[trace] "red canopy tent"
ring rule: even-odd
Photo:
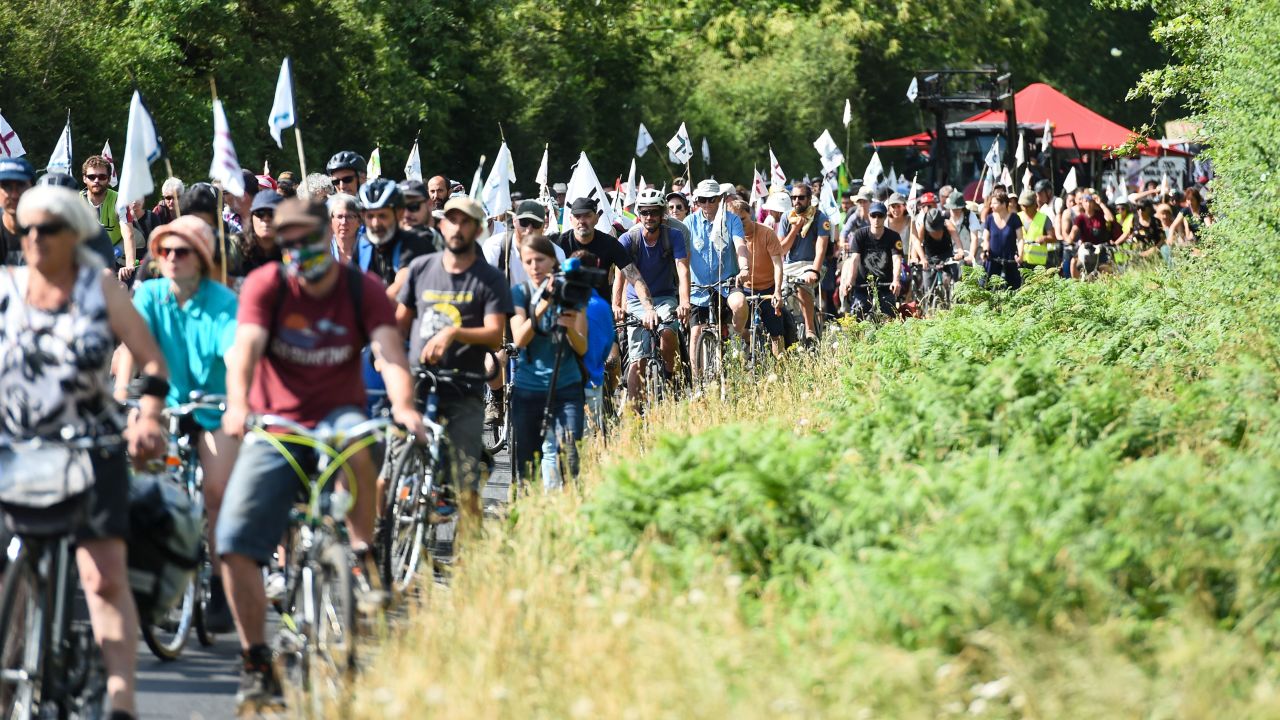
[[[1034,82],[1014,95],[1015,111],[1019,126],[1028,129],[1027,139],[1037,138],[1047,119],[1054,134],[1052,146],[1061,150],[1102,151],[1123,145],[1136,135],[1132,131],[1096,113],[1046,84]],[[1001,110],[987,110],[959,122],[947,124],[948,129],[1003,132],[1006,125],[1006,113]],[[873,143],[877,147],[911,147],[926,148],[934,141],[931,133],[922,133]],[[1163,155],[1188,156],[1184,152],[1171,148],[1163,148],[1155,141],[1149,140],[1139,153],[1152,156]]]

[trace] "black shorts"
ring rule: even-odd
[[[695,305],[691,308],[690,325],[710,325],[713,321],[713,311],[718,305],[719,319],[722,324],[730,324],[732,319],[732,312],[725,297],[715,292],[710,298],[708,306],[701,306]]]

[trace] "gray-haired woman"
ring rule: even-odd
[[[80,437],[123,434],[135,462],[155,456],[164,449],[165,435],[160,419],[168,386],[167,367],[152,337],[121,284],[82,243],[99,232],[98,224],[79,195],[63,187],[41,186],[24,193],[17,209],[25,267],[4,267],[0,279],[0,397],[5,398],[5,410],[0,415],[0,442],[58,435],[68,426]],[[138,618],[127,576],[125,539],[129,529],[128,472],[124,450],[90,451],[88,460],[93,476],[87,517],[78,534],[76,555],[95,636],[101,646],[108,674],[108,693],[116,718],[135,715],[134,695]],[[143,368],[141,412],[126,425],[111,394],[110,363],[117,343],[122,341]]]

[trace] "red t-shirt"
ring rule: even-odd
[[[1082,212],[1075,219],[1074,224],[1078,230],[1076,241],[1083,243],[1101,244],[1106,243],[1117,237],[1102,213],[1090,216]]]
[[[272,333],[263,357],[255,371],[248,404],[251,412],[276,414],[311,427],[342,406],[364,407],[366,400],[360,355],[366,335],[382,325],[394,326],[394,311],[383,284],[373,276],[362,272],[364,286],[362,291],[363,323],[357,322],[348,285],[349,273],[344,267],[328,296],[317,298],[304,294],[296,278],[289,277],[282,298],[279,263],[270,263],[251,272],[244,280],[239,299],[238,322],[262,326]],[[278,304],[279,311],[274,320],[272,316]]]

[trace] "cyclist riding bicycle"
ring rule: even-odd
[[[938,208],[932,208],[922,213],[920,243],[912,243],[910,261],[926,268],[930,266],[945,263],[951,260],[963,260],[964,254],[957,229]],[[960,280],[960,265],[947,265],[945,270],[954,283]],[[925,287],[921,289],[927,293],[932,287]]]
[[[722,323],[729,317],[737,335],[744,336],[746,322],[746,303],[741,291],[727,285],[739,272],[746,261],[742,259],[746,252],[741,221],[730,213],[721,213],[721,199],[728,187],[713,180],[704,180],[698,183],[694,193],[694,202],[699,208],[684,220],[690,231],[689,249],[691,285],[707,286],[721,284],[718,289],[694,288],[690,295],[691,309],[689,347],[697,347],[703,328],[714,322]],[[695,377],[701,372],[695,352],[691,368]]]
[[[739,277],[748,297],[764,297],[759,306],[759,318],[771,340],[771,350],[776,357],[783,351],[784,326],[780,313],[780,291],[783,283],[784,265],[782,246],[775,231],[751,218],[750,204],[740,198],[728,202],[728,210],[739,218],[743,226],[747,262]]]
[[[669,377],[673,371],[678,344],[679,323],[688,321],[690,311],[690,282],[689,259],[685,236],[679,230],[668,227],[664,222],[666,202],[657,190],[648,189],[640,192],[636,202],[639,222],[618,239],[629,254],[652,295],[652,303],[659,317],[657,338],[664,369]],[[632,284],[620,274],[615,277],[613,292],[613,305],[622,305],[625,290],[627,314],[638,322],[643,320],[646,313]],[[653,333],[644,328],[631,328],[628,352],[630,358],[649,357],[652,352]],[[629,396],[634,400],[639,399],[642,374],[641,363],[632,363],[628,370],[627,384]]]
[[[362,270],[378,276],[386,286],[388,298],[395,298],[405,270],[416,257],[430,254],[433,250],[430,241],[421,235],[401,228],[405,202],[399,187],[393,181],[383,178],[375,178],[361,186],[358,193],[364,230],[357,246],[355,263]]]
[[[352,151],[340,151],[331,157],[326,166],[326,171],[332,184],[332,192],[345,193],[353,195],[357,195],[359,188],[365,184],[367,165],[365,159],[357,153]],[[325,198],[314,198],[318,203]]]
[[[871,301],[869,284],[871,277],[876,279],[880,312],[887,317],[894,317],[896,313],[896,297],[901,288],[900,277],[902,266],[903,243],[900,235],[886,226],[887,207],[882,203],[876,202],[869,209],[870,225],[855,231],[851,239],[851,253],[841,272],[840,294],[842,298],[853,292],[852,305],[857,313],[864,315],[871,311]],[[886,277],[890,278],[889,282],[883,281]]]
[[[57,438],[67,426],[80,438],[126,433],[129,453],[136,462],[157,456],[165,448],[161,414],[169,387],[164,359],[120,282],[83,244],[101,230],[89,208],[73,190],[45,185],[24,192],[15,215],[25,231],[21,238],[24,267],[4,266],[0,273],[0,353],[8,360],[0,366],[0,393],[7,410],[0,415],[0,442],[38,438]],[[91,484],[86,518],[77,535],[76,559],[95,638],[102,650],[113,719],[129,718],[136,714],[134,691],[139,618],[128,580],[125,539],[129,534],[129,473],[124,450],[83,451],[79,458],[91,466]],[[136,388],[141,392],[140,412],[126,424],[111,393],[110,368],[113,351],[120,341],[139,362],[143,373]],[[80,503],[74,497],[42,510],[46,513],[74,513]],[[7,496],[16,477],[0,475]]]
[[[244,438],[249,413],[277,415],[306,426],[351,427],[365,420],[365,389],[361,377],[360,350],[369,343],[378,358],[394,420],[419,438],[425,433],[422,417],[414,406],[403,340],[395,325],[395,314],[381,281],[333,258],[325,207],[292,198],[281,203],[274,219],[284,262],[259,268],[246,277],[241,293],[235,342],[227,356],[227,404],[221,427],[230,438]],[[222,574],[236,618],[243,656],[241,683],[237,698],[241,712],[283,706],[283,697],[265,640],[266,595],[260,568],[268,563],[286,529],[300,485],[292,463],[295,456],[307,461],[314,451],[286,442],[290,457],[256,435],[242,445],[227,487],[215,538],[223,561]],[[344,479],[354,502],[346,519],[357,563],[365,564],[373,537],[376,469],[367,449],[350,456]]]
[[[156,259],[161,277],[142,282],[134,290],[133,303],[157,340],[170,371],[170,388],[165,403],[171,407],[188,402],[193,391],[222,395],[226,392],[226,356],[235,337],[237,302],[234,292],[212,279],[214,237],[206,222],[192,216],[182,216],[152,232],[149,254]],[[222,499],[238,450],[238,442],[221,430],[221,412],[197,410],[188,429],[198,452],[209,524],[211,561],[215,565],[206,624],[212,632],[228,632],[234,627],[219,573],[214,532]],[[133,375],[132,356],[123,350],[116,372],[116,398],[123,402],[128,396],[127,383]]]
[[[402,333],[410,338],[410,354],[414,368],[455,370],[483,376],[487,351],[500,347],[507,318],[512,314],[511,292],[502,273],[483,260],[476,242],[487,216],[480,204],[464,196],[448,200],[439,225],[446,244],[444,251],[416,258],[410,266],[397,298],[396,319]],[[483,422],[484,418],[483,384],[477,381],[460,380],[443,384],[439,391],[439,421],[444,425],[453,454],[454,480],[463,480],[456,488],[460,490],[464,515],[478,522],[481,516],[479,493],[484,474]]]
[[[816,299],[822,294],[819,289],[824,285],[823,278],[833,272],[835,259],[831,242],[831,223],[828,216],[812,204],[813,192],[809,186],[801,183],[792,187],[790,195],[792,210],[782,216],[777,230],[786,258],[785,274],[788,278],[801,282],[799,297],[807,337],[816,338],[816,328],[814,316]]]
[[[1000,274],[1012,291],[1022,286],[1022,277],[1019,267],[1023,253],[1023,245],[1024,241],[1021,221],[1014,209],[1012,199],[1004,190],[995,190],[990,200],[990,211],[984,222],[984,237],[982,246],[985,256],[985,282],[994,274]]]

